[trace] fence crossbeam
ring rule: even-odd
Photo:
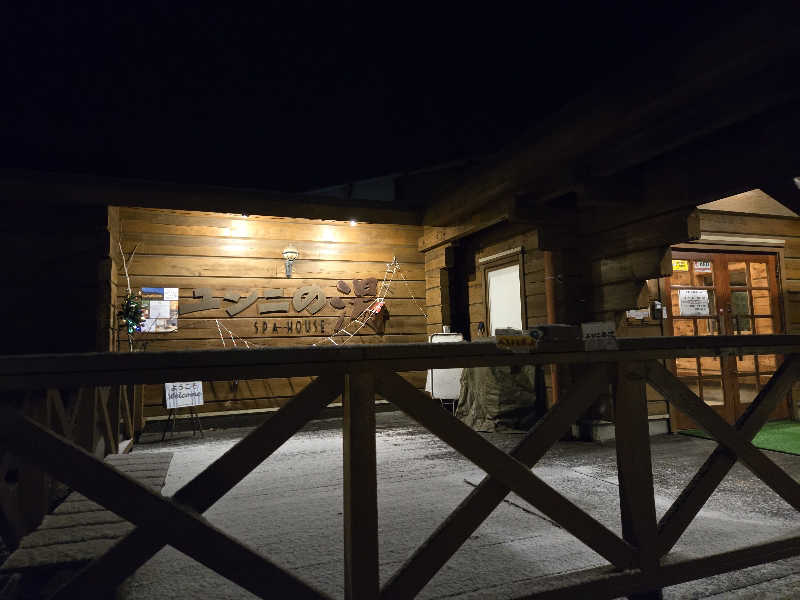
[[[727,423],[721,416],[705,403],[681,381],[657,361],[648,361],[646,367],[647,379],[666,399],[692,418],[730,452],[736,455],[748,469],[797,510],[800,511],[800,484],[784,471],[732,426]]]
[[[438,406],[432,403],[428,397],[395,373],[385,371],[378,379],[377,387],[379,392],[435,435],[542,512],[618,568],[627,569],[635,563],[634,548],[603,525],[556,491],[535,475],[520,461],[500,450],[463,423]]]
[[[306,423],[317,415],[322,408],[338,396],[342,389],[342,376],[326,376],[315,380],[273,416],[230,449],[201,473],[177,492],[171,501],[156,494],[158,499],[171,504],[178,510],[184,511],[196,520],[201,518],[192,511],[205,511],[240,481]],[[88,565],[53,595],[57,598],[94,597],[100,592],[114,587],[168,543],[203,562],[195,555],[165,536],[160,527],[139,527],[119,541],[105,554]],[[295,589],[294,581],[300,584],[296,592],[318,598],[317,593],[256,554],[258,560],[268,565],[264,570],[264,581],[275,577],[279,586],[284,575]],[[65,481],[86,495],[136,524],[143,525],[137,513],[134,519],[113,507],[120,502],[113,498],[93,498],[94,488],[89,484],[89,494],[70,482]],[[123,476],[104,463],[93,459],[114,475],[103,475],[114,480]],[[64,475],[58,468],[52,474],[63,479]],[[140,486],[131,479],[122,486]],[[260,581],[255,589],[267,593]],[[213,554],[209,566],[215,568]],[[78,456],[78,460],[86,463],[86,458]],[[207,523],[202,519],[201,527]]]
[[[737,457],[721,443],[716,448],[700,468],[690,482],[662,517],[659,523],[658,555],[662,556],[668,553],[714,492],[737,461]],[[788,356],[734,426],[744,440],[751,441],[766,422],[778,403],[786,398],[793,384],[800,376],[800,355]]]
[[[491,475],[487,475],[481,482],[458,506],[384,586],[380,598],[395,599],[415,597],[504,499],[510,491],[508,487]],[[596,399],[599,392],[610,378],[610,366],[602,363],[590,367],[585,374],[558,403],[554,404],[509,454],[529,468],[533,467],[549,449]]]

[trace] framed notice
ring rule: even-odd
[[[169,410],[191,406],[198,406],[203,405],[203,388],[201,380],[192,382],[187,382],[165,383],[165,392],[166,408]]]
[[[710,312],[709,305],[709,299],[708,290],[687,289],[683,289],[679,291],[679,304],[680,316],[709,316]]]
[[[177,331],[178,325],[178,288],[164,288],[142,287],[142,311],[143,321],[141,327],[141,333],[161,333]]]

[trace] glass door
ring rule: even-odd
[[[782,332],[778,296],[775,255],[751,255],[725,255],[728,278],[729,296],[726,309],[731,335],[773,334]],[[735,415],[737,419],[746,409],[776,370],[780,357],[774,354],[736,357],[734,370],[736,394]],[[789,416],[787,403],[781,403],[772,418],[785,418]]]
[[[668,303],[668,333],[677,336],[771,334],[781,332],[775,255],[710,253],[673,251],[673,274],[668,280],[670,299]],[[672,362],[675,374],[706,403],[730,423],[741,415],[776,369],[779,359],[775,354],[761,356],[680,358]],[[697,425],[677,410],[673,422],[678,429],[692,428]],[[788,403],[782,403],[772,418],[788,417]]]

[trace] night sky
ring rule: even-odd
[[[370,3],[371,8],[333,2],[260,3],[252,10],[232,2],[135,2],[88,5],[30,2],[4,3],[0,11],[0,41],[4,63],[2,106],[3,123],[1,167],[299,191],[491,153],[599,81],[664,40],[680,40],[682,30],[694,20],[714,18],[715,3],[703,3],[702,13],[678,2],[562,3],[547,9],[535,1],[525,13],[485,1],[479,10],[467,10],[468,3],[446,5],[434,3]]]

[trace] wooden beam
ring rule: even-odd
[[[668,553],[737,461],[736,456],[720,443],[659,521],[658,555],[662,556]],[[743,415],[737,420],[735,427],[743,439],[750,441],[766,422],[778,403],[784,400],[791,390],[793,384],[800,376],[800,357],[794,355],[787,357]]]
[[[343,487],[345,598],[349,600],[377,599],[379,590],[378,532],[375,421],[375,383],[373,374],[368,371],[359,371],[346,375],[342,405],[343,411],[343,458],[344,468]]]
[[[546,515],[618,568],[629,568],[634,562],[633,548],[607,528],[537,477],[519,460],[503,452],[433,402],[429,397],[412,386],[395,373],[385,372],[378,377],[377,388],[378,392],[434,434]]]
[[[105,443],[105,454],[113,453],[117,453],[117,446],[118,440],[114,434],[114,430],[112,427],[109,406],[112,400],[111,395],[112,386],[101,386],[95,388],[95,396],[99,409],[100,426],[102,435]]]
[[[517,203],[514,197],[509,197],[473,214],[459,222],[451,223],[445,226],[424,226],[423,234],[418,243],[418,250],[423,253],[442,245],[453,242],[467,236],[471,235],[498,223],[512,219],[517,212]]]
[[[655,571],[646,573],[636,569],[621,572],[605,567],[569,572],[569,583],[565,583],[564,574],[539,580],[536,586],[539,590],[517,599],[544,600],[573,600],[577,598],[590,598],[594,600],[608,600],[625,595],[648,590],[654,586],[664,587],[729,572],[800,555],[800,535],[793,535],[776,540],[699,558],[682,559],[671,558]]]
[[[483,480],[389,580],[381,591],[381,599],[399,600],[416,596],[431,579],[505,498],[509,491],[508,487],[491,475],[487,475]],[[598,393],[609,380],[609,367],[600,363],[591,367],[563,400],[555,405],[537,423],[510,454],[529,468],[533,467],[547,451],[597,398]]]
[[[620,363],[615,394],[615,431],[620,503],[623,538],[637,549],[638,568],[645,573],[652,572],[658,567],[659,557],[656,552],[657,530],[646,394],[645,390],[644,367],[641,363]],[[661,599],[661,589],[655,588],[631,597],[638,599]]]
[[[174,494],[174,500],[183,506],[203,513],[260,464],[309,421],[318,415],[320,410],[343,392],[343,380],[341,376],[323,376],[316,379],[267,420],[228,450],[208,467]],[[115,544],[108,552],[85,567],[70,581],[60,588],[53,598],[66,599],[81,597],[100,597],[102,593],[115,588],[134,570],[142,565],[166,544],[158,533],[139,527]]]
[[[756,448],[718,414],[701,400],[682,382],[657,361],[646,362],[647,381],[671,403],[687,414],[731,452],[735,454],[749,470],[798,511],[800,511],[800,484],[778,466],[762,452]]]
[[[686,357],[752,354],[800,354],[800,335],[754,335],[749,336],[722,336],[635,338],[618,338],[619,350],[584,351],[579,343],[552,343],[528,354],[511,352],[492,343],[471,342],[443,344],[416,343],[394,344],[367,344],[340,346],[273,347],[245,350],[220,349],[216,350],[133,353],[101,353],[42,355],[0,356],[0,390],[17,390],[86,385],[111,385],[119,382],[140,383],[162,383],[171,381],[257,379],[276,377],[315,376],[328,373],[339,374],[348,370],[370,368],[409,371],[436,368],[560,363],[579,364]]]
[[[2,170],[0,174],[0,190],[4,196],[22,205],[29,201],[41,203],[44,198],[49,204],[130,206],[171,209],[332,220],[355,220],[361,222],[409,225],[420,225],[421,213],[393,205],[385,206],[375,202],[344,201],[324,195],[299,193],[295,194],[266,190],[166,183],[142,180],[82,176],[18,170]]]

